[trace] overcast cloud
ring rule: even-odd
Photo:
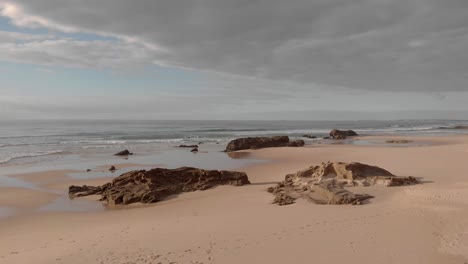
[[[406,91],[466,91],[468,78],[466,71],[468,67],[468,0],[458,0],[250,0],[223,1],[215,0],[173,0],[169,1],[137,0],[16,0],[4,2],[3,15],[11,18],[18,26],[43,27],[64,31],[87,31],[120,38],[111,45],[97,41],[83,43],[75,40],[47,40],[39,43],[33,40],[22,46],[7,42],[1,59],[6,59],[70,65],[75,64],[86,67],[103,67],[116,64],[130,66],[153,62],[167,65],[270,79],[288,80],[303,83],[314,83],[362,89]],[[23,40],[25,36],[9,36]],[[92,50],[83,54],[82,49]],[[92,64],[87,56],[94,59]]]

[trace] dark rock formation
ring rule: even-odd
[[[443,127],[439,127],[439,129],[448,129],[461,130],[468,129],[468,126],[464,125],[455,125],[457,126]]]
[[[188,167],[184,167],[176,169],[167,169],[159,168],[148,170],[133,171],[125,173],[114,179],[109,183],[97,187],[89,186],[69,186],[69,198],[98,194],[102,196],[100,200],[105,201],[110,205],[125,205],[138,202],[145,203],[153,203],[161,200],[168,196],[184,192],[190,192],[200,190],[205,190],[220,185],[227,185],[240,186],[250,184],[247,175],[243,172],[228,171],[206,170]]]
[[[86,172],[91,172],[91,169],[87,169]]]
[[[228,144],[226,148],[226,152],[233,151],[251,149],[257,149],[275,147],[289,147],[287,146],[293,147],[304,146],[304,140],[298,140],[291,142],[288,136],[275,136],[273,137],[255,137],[241,138],[233,140]]]
[[[198,148],[198,145],[180,145],[177,147],[182,148]]]
[[[116,169],[116,167],[115,166],[111,166],[109,169],[109,171],[115,171]]]
[[[190,151],[193,153],[194,153],[198,152],[198,148],[195,148]]]
[[[358,136],[358,135],[355,131],[351,130],[343,130],[333,129],[329,134],[329,136],[333,139],[346,139],[347,137],[354,136]]]
[[[288,145],[288,147],[301,147],[305,145],[305,144],[304,140],[297,140],[290,142]]]
[[[402,177],[396,176],[381,168],[364,164],[358,163],[327,162],[320,165],[311,167],[293,174],[286,175],[285,180],[279,183],[274,187],[268,188],[268,191],[275,195],[273,203],[281,205],[291,204],[297,199],[301,197],[319,204],[361,204],[372,196],[365,194],[355,194],[345,189],[345,187],[362,186],[366,186],[378,184],[382,184],[386,186],[398,186],[418,183],[417,179],[413,177]]]
[[[303,137],[313,139],[318,138],[316,136],[310,135],[303,135]]]
[[[118,156],[125,156],[132,155],[134,154],[128,151],[129,150],[126,150],[119,152],[113,155]]]

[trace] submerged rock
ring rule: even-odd
[[[113,155],[118,156],[124,156],[133,155],[133,153],[132,153],[128,150],[126,148],[126,150],[119,152]]]
[[[386,143],[399,144],[407,144],[413,142],[413,140],[407,140],[404,139],[400,140],[386,140]]]
[[[109,171],[115,171],[116,169],[116,167],[115,166],[111,166],[109,169]]]
[[[437,128],[440,129],[450,129],[459,130],[463,130],[468,129],[468,126],[464,125],[455,125],[457,126],[441,127]]]
[[[205,190],[220,185],[227,185],[240,186],[250,184],[248,177],[244,172],[209,170],[205,170],[189,167],[184,167],[175,169],[168,169],[158,168],[150,170],[142,170],[125,173],[112,180],[112,182],[97,187],[91,186],[69,186],[69,197],[71,198],[97,194],[101,195],[101,201],[105,201],[110,205],[125,205],[139,202],[144,203],[153,203],[161,200],[168,196],[184,192],[190,192],[200,190]]]
[[[180,145],[177,147],[182,148],[198,148],[198,145]]]
[[[298,140],[290,142],[290,138],[287,136],[275,136],[273,137],[255,137],[241,138],[233,140],[228,144],[226,148],[226,152],[233,151],[251,149],[257,149],[275,147],[295,147],[304,146],[304,140]]]
[[[313,139],[318,138],[316,136],[310,135],[304,135],[301,137]]]
[[[361,204],[372,196],[365,194],[355,194],[345,189],[345,187],[362,186],[368,186],[377,184],[381,184],[387,186],[398,186],[418,183],[417,179],[413,177],[402,177],[396,176],[384,169],[374,166],[358,163],[327,162],[317,166],[311,166],[310,168],[291,174],[286,175],[285,180],[279,183],[274,187],[267,188],[269,192],[275,195],[273,203],[281,205],[285,205],[293,203],[297,199],[301,197],[319,204]]]
[[[333,139],[346,139],[347,137],[354,136],[358,136],[358,135],[355,131],[351,130],[343,130],[333,129],[329,134],[329,136]]]
[[[190,151],[193,153],[197,153],[198,152],[198,148],[195,148]]]

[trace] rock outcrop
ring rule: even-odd
[[[302,197],[319,204],[361,204],[372,196],[365,194],[355,194],[345,189],[345,187],[362,186],[368,186],[377,184],[381,184],[387,186],[398,186],[418,183],[417,179],[413,177],[402,177],[396,176],[384,169],[374,166],[358,163],[327,162],[320,165],[311,167],[293,174],[286,175],[285,180],[279,183],[274,187],[271,187],[267,190],[275,195],[273,203],[281,205],[285,205],[293,203],[297,199]]]
[[[358,136],[358,135],[355,131],[351,130],[343,130],[333,129],[329,134],[329,136],[333,139],[346,139],[347,137],[354,136]]]
[[[241,138],[233,140],[228,144],[225,151],[227,152],[240,150],[253,149],[257,149],[275,147],[299,147],[305,144],[303,140],[290,141],[290,138],[287,136],[275,136],[273,137],[255,137]]]
[[[133,155],[133,153],[132,153],[128,150],[126,148],[126,150],[119,152],[113,155],[118,156],[124,156]]]
[[[112,172],[116,170],[116,167],[115,166],[111,166],[109,169],[109,171],[113,171]]]
[[[69,193],[70,198],[92,195],[101,195],[101,201],[106,201],[108,205],[112,206],[117,205],[126,205],[139,202],[144,203],[152,203],[157,202],[171,195],[178,194],[184,192],[190,192],[200,190],[205,190],[220,185],[227,185],[240,186],[250,184],[248,177],[244,172],[209,170],[205,170],[188,167],[183,167],[176,169],[170,169],[158,168],[150,170],[131,171],[123,174],[112,180],[112,182],[99,186],[69,186]]]
[[[315,139],[317,138],[317,136],[309,135],[303,135],[302,137],[306,138]]]

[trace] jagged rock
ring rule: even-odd
[[[251,149],[257,149],[275,147],[288,147],[286,146],[295,147],[304,146],[304,140],[298,140],[291,142],[288,136],[275,136],[273,137],[255,137],[241,138],[233,140],[228,144],[226,148],[226,152],[233,151]]]
[[[148,170],[132,171],[121,175],[112,180],[112,182],[97,187],[89,186],[69,186],[69,193],[70,197],[77,197],[98,194],[102,196],[100,201],[105,201],[110,205],[125,205],[138,202],[145,203],[153,203],[161,200],[168,196],[184,192],[190,192],[200,190],[205,190],[220,185],[227,185],[240,186],[250,184],[248,177],[244,172],[209,170],[205,170],[189,167],[184,167],[176,169],[167,169],[159,168]]]
[[[116,167],[115,166],[111,166],[109,169],[109,171],[115,171],[116,169]]]
[[[386,143],[403,144],[405,144],[413,142],[412,140],[406,140],[402,139],[404,140],[386,140]]]
[[[129,152],[130,151],[126,149],[126,150],[119,152],[113,155],[118,156],[124,156],[133,155],[133,153]]]
[[[73,185],[69,186],[69,197],[71,198],[99,194],[102,192],[102,187],[100,186],[97,187],[84,185],[82,186],[78,186]]]
[[[303,135],[303,137],[313,139],[318,138],[316,136],[310,135]]]
[[[193,153],[194,153],[198,152],[198,148],[195,148],[190,151]]]
[[[323,197],[325,201],[329,204],[336,205],[346,204],[359,205],[364,201],[370,198],[374,198],[372,196],[365,194],[355,194],[345,189],[339,184],[334,180],[330,181],[327,181],[313,185],[313,190],[318,196]]]
[[[351,130],[343,130],[333,129],[329,134],[329,136],[333,139],[345,139],[350,136],[358,136],[358,135],[355,131]]]
[[[180,145],[177,147],[182,148],[198,148],[198,145]]]
[[[372,196],[365,194],[355,194],[345,189],[345,187],[362,186],[381,184],[388,186],[398,186],[418,183],[417,179],[413,177],[402,177],[396,176],[384,169],[374,166],[358,163],[327,162],[317,166],[312,166],[307,169],[291,174],[286,175],[285,180],[267,190],[275,195],[273,203],[281,205],[289,204],[302,197],[319,204],[361,204]]]

